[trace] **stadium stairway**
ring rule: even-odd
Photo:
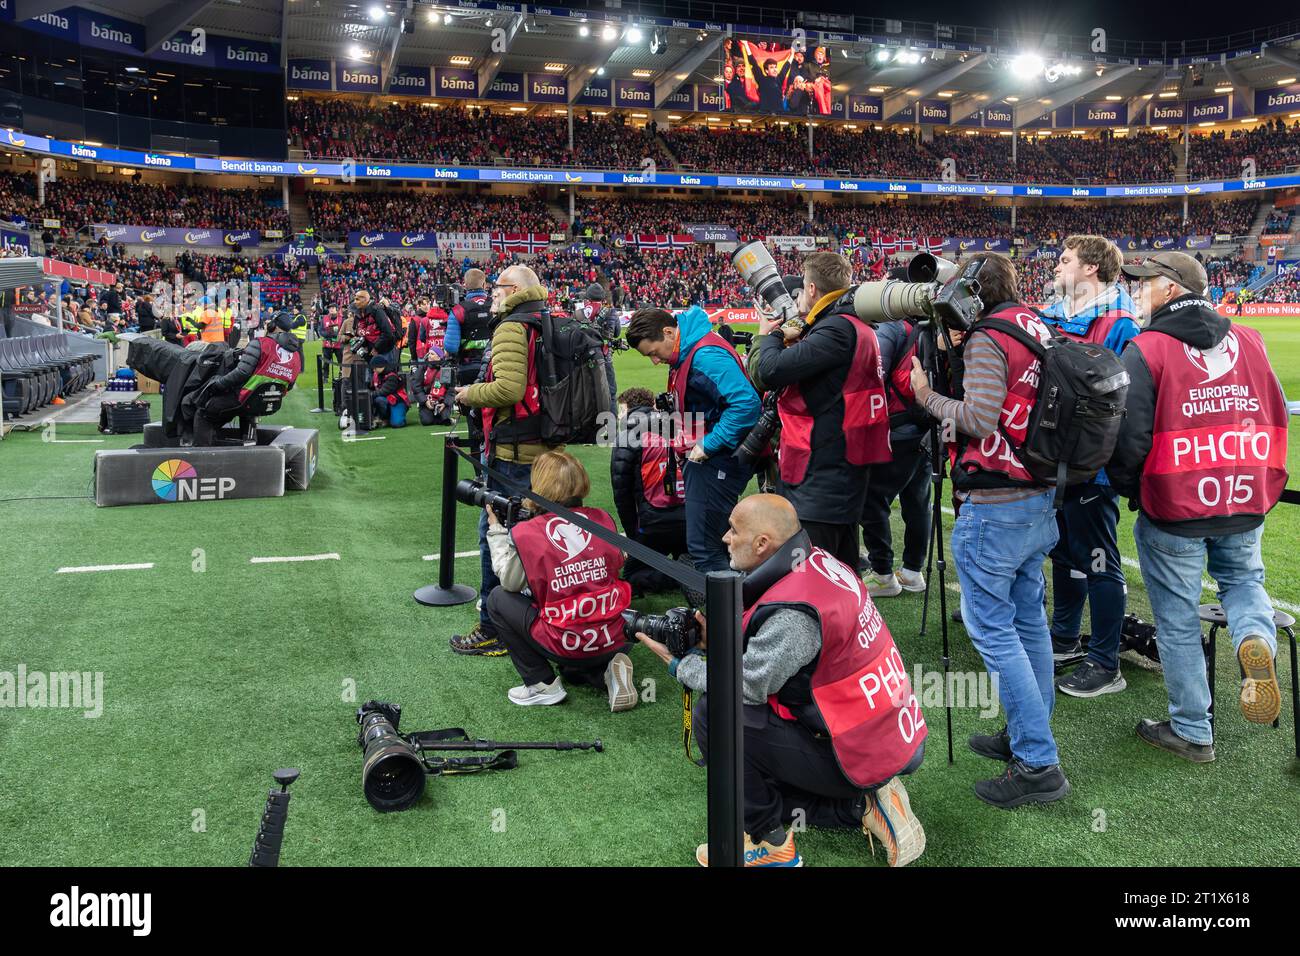
[[[1245,256],[1251,261],[1256,261],[1260,246],[1260,237],[1274,208],[1273,200],[1262,196],[1257,207],[1256,214],[1243,249]]]
[[[298,235],[305,231],[311,224],[311,219],[305,194],[300,192],[296,194],[291,192],[289,196],[288,209],[290,220],[291,229],[294,235]]]
[[[1174,182],[1187,182],[1188,176],[1187,172],[1188,164],[1188,147],[1182,143],[1175,146],[1174,152],[1176,157],[1176,164],[1174,178]]]
[[[305,280],[299,285],[299,293],[304,311],[308,310],[316,299],[321,293],[321,289],[318,266],[313,266],[307,269]]]

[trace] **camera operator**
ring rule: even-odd
[[[1215,760],[1208,684],[1198,608],[1203,568],[1214,578],[1243,677],[1239,705],[1247,721],[1270,724],[1279,715],[1281,698],[1275,670],[1276,640],[1272,605],[1265,590],[1261,543],[1265,515],[1278,501],[1286,480],[1288,421],[1286,402],[1259,332],[1220,316],[1206,296],[1207,278],[1203,266],[1186,253],[1160,252],[1122,270],[1139,281],[1138,310],[1148,322],[1122,354],[1130,378],[1127,412],[1108,471],[1115,488],[1141,512],[1133,528],[1143,577],[1154,615],[1169,704],[1170,721],[1141,720],[1135,731],[1143,741],[1197,763]]]
[[[729,567],[723,539],[729,514],[752,476],[753,468],[739,460],[734,452],[755,424],[760,414],[760,399],[737,352],[713,331],[706,312],[694,305],[677,317],[662,309],[649,307],[634,312],[626,334],[628,344],[655,363],[669,365],[668,388],[682,424],[674,440],[676,454],[684,455],[683,470],[689,551],[695,567],[704,573]]]
[[[919,359],[913,358],[912,387],[919,403],[950,432],[956,432],[953,486],[963,502],[952,531],[951,547],[960,582],[962,619],[989,672],[998,674],[1000,698],[1007,713],[1008,727],[997,734],[972,736],[969,743],[976,753],[1008,763],[1006,773],[974,784],[976,795],[992,805],[1007,808],[1062,799],[1070,792],[1050,726],[1055,697],[1052,649],[1044,608],[1045,586],[1042,563],[1058,537],[1052,490],[1036,481],[1014,453],[1010,441],[1022,442],[1037,394],[1039,362],[1029,348],[1003,331],[980,326],[984,318],[1003,318],[1046,342],[1052,333],[1032,309],[1021,305],[1014,266],[1008,256],[982,252],[967,261],[983,263],[978,274],[980,313],[962,341],[963,399],[946,398],[932,390]]]
[[[1055,683],[1061,692],[1084,699],[1124,690],[1127,686],[1118,665],[1127,590],[1116,536],[1119,516],[1118,498],[1103,469],[1093,480],[1067,487],[1057,518],[1059,539],[1051,554],[1053,611],[1051,632],[1055,660],[1068,659],[1081,654],[1081,626],[1085,601],[1089,609],[1092,632],[1085,661]],[[1065,239],[1054,277],[1054,288],[1059,296],[1041,315],[1067,338],[1099,345],[1119,354],[1138,332],[1132,298],[1117,282],[1124,259],[1117,245],[1101,236],[1073,235]]]
[[[501,583],[490,592],[485,607],[524,684],[508,691],[509,700],[522,706],[558,704],[568,696],[561,679],[605,689],[612,712],[632,709],[637,703],[631,660],[623,652],[627,645],[622,616],[630,601],[630,586],[617,578],[624,559],[620,550],[558,516],[550,516],[534,502],[524,502],[535,516],[505,528],[490,504],[484,508],[490,560]],[[604,510],[581,505],[590,490],[590,479],[578,459],[557,449],[541,455],[533,465],[532,490],[614,531],[614,521]]]
[[[197,446],[215,445],[219,431],[237,416],[246,427],[245,404],[257,386],[270,382],[283,383],[285,393],[292,388],[302,369],[301,345],[292,332],[293,314],[285,310],[277,314],[269,326],[266,335],[252,340],[239,352],[236,364],[228,371],[207,381],[195,396],[194,435],[193,444]]]
[[[396,348],[399,330],[394,328],[392,316],[383,302],[373,302],[370,293],[364,289],[356,292],[353,301],[354,334],[365,342],[360,349],[353,349],[354,355],[360,357],[364,350],[366,363],[378,366],[398,362],[398,357]]]
[[[668,424],[665,415],[653,407],[654,397],[646,388],[631,388],[619,395],[618,433],[613,444],[610,467],[612,491],[617,512],[626,536],[662,554],[676,558],[687,553],[685,506],[680,467],[668,444]],[[633,596],[672,589],[677,585],[672,579],[630,556],[624,568],[624,579],[632,585]]]
[[[898,775],[914,772],[922,762],[927,731],[892,637],[853,569],[811,543],[789,500],[761,493],[740,501],[730,517],[726,541],[733,569],[745,572],[742,662],[745,866],[801,866],[802,860],[784,824],[801,815],[809,826],[856,827],[885,844],[889,866],[903,866],[920,856],[925,846],[924,830],[910,809],[908,795]],[[680,683],[700,693],[692,722],[707,760],[707,668],[701,652],[708,646],[704,616],[696,615],[704,634],[694,651],[675,659],[665,645],[638,631],[637,638],[663,660]],[[823,694],[819,690],[842,682],[854,686],[854,693]],[[707,866],[707,843],[696,850],[697,861]]]
[[[520,485],[528,485],[533,461],[549,449],[540,439],[540,398],[536,383],[538,379],[536,338],[543,311],[547,308],[548,294],[532,269],[517,264],[502,271],[493,285],[492,300],[495,317],[491,328],[490,353],[481,382],[457,386],[454,400],[463,407],[481,409],[485,443],[482,460]],[[449,642],[453,650],[462,654],[498,656],[506,652],[487,613],[487,597],[497,582],[486,541],[488,523],[485,515],[479,523],[481,556],[480,621],[467,635],[454,635]]]
[[[584,300],[579,307],[580,312],[600,333],[607,342],[618,339],[621,332],[619,320],[612,307],[606,304],[607,295],[605,289],[598,283],[591,283],[584,293]],[[617,389],[611,348],[608,344],[603,347],[606,375],[609,387],[611,408],[617,407]]]
[[[858,567],[857,530],[870,467],[890,459],[888,419],[878,340],[872,328],[856,316],[849,288],[853,278],[850,263],[836,252],[813,252],[803,260],[803,280],[798,301],[799,312],[807,316],[799,338],[788,344],[779,317],[760,317],[756,376],[766,388],[780,392],[777,404],[781,425],[779,464],[782,494],[791,501],[810,540],[851,568]]]
[[[919,592],[926,590],[922,567],[926,558],[931,528],[931,464],[928,437],[929,417],[918,407],[911,383],[912,357],[921,355],[921,348],[934,348],[934,338],[925,334],[915,320],[905,318],[873,326],[879,343],[889,417],[891,460],[871,467],[860,516],[863,544],[867,552],[869,572],[864,580],[873,599],[897,596],[904,591]],[[890,509],[897,497],[905,532],[901,569],[895,573]],[[907,280],[905,267],[890,271],[889,279]]]

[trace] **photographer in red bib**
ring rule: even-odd
[[[531,501],[524,503],[535,515],[506,528],[490,505],[486,507],[487,541],[493,569],[500,582],[488,595],[485,608],[500,640],[524,683],[508,691],[509,700],[522,706],[559,704],[568,695],[561,678],[606,690],[611,711],[629,710],[638,702],[621,614],[630,604],[630,585],[617,577],[625,559],[621,551],[560,516],[549,514]],[[565,452],[551,449],[538,457],[532,465],[531,487],[537,494],[574,510],[614,532],[613,519],[602,509],[582,507],[583,500],[590,492],[590,478],[580,462]]]
[[[1013,449],[1023,443],[1037,395],[1041,363],[1028,346],[1005,331],[983,324],[986,319],[1003,319],[1042,341],[1050,339],[1050,330],[1032,308],[1020,304],[1016,273],[1010,258],[993,252],[973,255],[966,266],[983,261],[978,273],[980,312],[961,340],[962,399],[936,394],[918,358],[913,357],[911,382],[917,402],[938,422],[955,455],[953,486],[962,503],[951,534],[952,557],[960,580],[962,621],[991,674],[996,674],[999,695],[1007,715],[1007,727],[995,734],[971,736],[969,744],[974,752],[1006,764],[1003,775],[974,784],[978,798],[1006,809],[1062,799],[1070,793],[1050,725],[1055,699],[1052,648],[1045,611],[1044,559],[1059,539],[1052,490],[1033,478]]]
[[[1125,422],[1107,472],[1116,488],[1141,512],[1133,528],[1143,577],[1152,608],[1169,701],[1169,721],[1142,720],[1135,730],[1142,740],[1193,762],[1210,762],[1215,756],[1209,709],[1211,701],[1198,610],[1203,569],[1215,580],[1243,677],[1239,708],[1248,721],[1270,724],[1279,714],[1281,697],[1275,670],[1276,636],[1261,554],[1264,517],[1277,502],[1286,481],[1288,425],[1286,402],[1258,331],[1220,316],[1206,296],[1207,275],[1197,259],[1180,252],[1160,252],[1122,271],[1140,283],[1136,304],[1146,323],[1121,356],[1131,379]]]
[[[920,768],[928,729],[889,630],[854,569],[812,545],[789,500],[769,493],[744,498],[732,511],[725,539],[733,569],[745,572],[742,658],[745,866],[794,868],[803,864],[788,824],[862,828],[869,838],[883,842],[889,866],[905,866],[924,851],[925,834],[899,777]],[[692,724],[702,752],[708,755],[706,621],[697,614],[704,635],[686,657],[675,658],[665,645],[640,632],[635,636],[661,658],[681,684],[699,692]],[[698,863],[708,866],[707,844],[695,851]]]

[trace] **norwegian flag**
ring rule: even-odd
[[[549,233],[515,233],[493,232],[490,238],[492,248],[509,253],[534,254],[546,250],[550,243]]]
[[[693,236],[689,234],[674,234],[669,237],[669,247],[675,251],[680,251],[691,247],[695,241]]]

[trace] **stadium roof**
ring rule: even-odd
[[[572,102],[593,75],[654,80],[657,102],[684,83],[712,84],[719,74],[722,30],[646,25],[635,43],[630,26],[632,3],[610,11],[590,9],[591,21],[535,14],[536,6],[504,3],[495,6],[527,10],[523,13],[393,0],[116,0],[82,6],[145,24],[147,52],[182,28],[201,27],[213,33],[280,43],[282,58],[318,58],[381,66],[387,76],[395,65],[475,68],[483,90],[499,71],[564,74]],[[1300,32],[1300,21],[1270,30],[1186,45],[1110,43],[1107,63],[1090,54],[1064,58],[1051,50],[1078,49],[1088,38],[1042,37],[1028,38],[991,30],[850,17],[846,20],[744,7],[773,30],[850,28],[826,43],[832,54],[832,80],[836,93],[878,94],[885,98],[884,118],[892,118],[921,98],[948,98],[955,121],[999,101],[1014,107],[1016,127],[1076,101],[1128,101],[1131,114],[1155,97],[1192,99],[1222,91],[1273,87],[1300,75],[1300,50],[1290,41],[1232,60],[1228,56],[1267,37]],[[1012,68],[1017,53],[1038,53],[1049,68],[1058,59],[1075,69],[1050,83],[1041,66],[1031,78]],[[16,0],[18,19],[62,8],[60,0]],[[920,40],[925,30],[959,49],[908,48],[907,39]],[[1119,62],[1123,53],[1136,51],[1171,62],[1158,65]],[[679,4],[693,18],[715,13],[712,3]],[[662,52],[651,53],[649,41],[656,32],[664,40]],[[604,38],[605,17],[617,17],[612,38]],[[890,37],[887,45],[858,38],[878,34]],[[410,18],[412,32],[402,33],[405,18]],[[716,10],[736,14],[738,7]]]

